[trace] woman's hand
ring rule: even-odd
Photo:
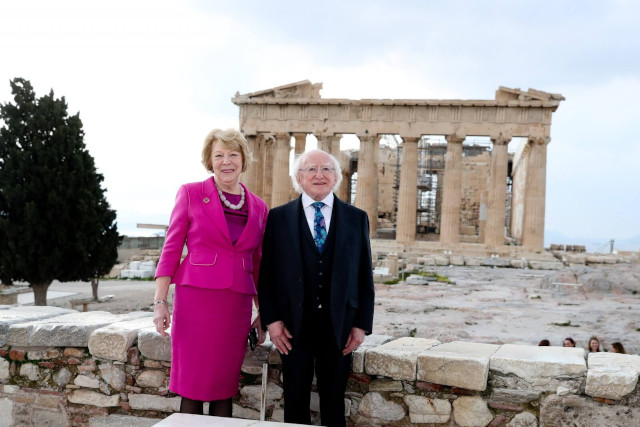
[[[261,326],[260,317],[259,313],[253,323],[252,321],[251,328],[257,329],[258,333],[258,338],[257,345],[261,345],[265,341],[266,337],[266,335]]]
[[[171,317],[168,308],[165,304],[159,304],[154,306],[154,310],[153,321],[156,327],[156,331],[160,333],[163,338],[167,337],[166,329],[170,326],[171,322]]]

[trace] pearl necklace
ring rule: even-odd
[[[216,182],[216,186],[219,197],[222,203],[228,208],[234,210],[240,210],[244,204],[245,202],[245,192],[244,187],[240,186],[241,188],[241,199],[237,205],[230,203],[224,195],[222,191],[218,186]]]

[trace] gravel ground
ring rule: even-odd
[[[597,335],[607,350],[613,341],[621,341],[630,353],[640,353],[640,266],[619,264],[614,266],[569,268],[559,271],[526,270],[477,267],[444,267],[433,270],[441,275],[448,277],[452,283],[431,282],[427,285],[390,285],[376,284],[376,303],[374,321],[374,333],[398,336],[412,336],[435,339],[445,342],[457,340],[493,343],[511,343],[536,344],[543,338],[549,339],[553,345],[560,345],[565,337],[572,336],[579,346],[585,347],[590,335]],[[88,309],[122,313],[148,308],[153,299],[155,283],[151,281],[119,280],[103,280],[99,286],[99,296],[114,295],[113,300],[103,303],[91,303]],[[54,282],[49,289],[54,292],[76,292],[76,294],[50,300],[49,305],[69,308],[71,299],[91,296],[91,285],[84,282]]]

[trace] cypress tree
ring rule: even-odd
[[[117,248],[121,240],[115,221],[116,215],[106,200],[102,186],[103,176],[97,172],[93,158],[86,149],[79,113],[69,117],[65,97],[55,99],[53,91],[38,99],[29,81],[17,78],[10,82],[14,101],[0,105],[0,119],[3,123],[0,129],[0,278],[3,282],[26,281],[33,287],[36,305],[46,305],[46,292],[53,279],[64,281],[95,281],[98,276],[106,274],[117,260]]]

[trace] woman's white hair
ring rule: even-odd
[[[297,178],[300,173],[302,173],[300,169],[304,167],[306,158],[311,154],[319,152],[327,155],[333,164],[334,168],[334,172],[336,176],[336,183],[332,190],[333,192],[337,191],[341,183],[342,179],[342,173],[339,161],[332,155],[321,150],[316,149],[303,153],[296,158],[293,165],[293,172],[291,176],[292,183],[295,191],[300,194],[304,192],[303,188],[299,184]]]

